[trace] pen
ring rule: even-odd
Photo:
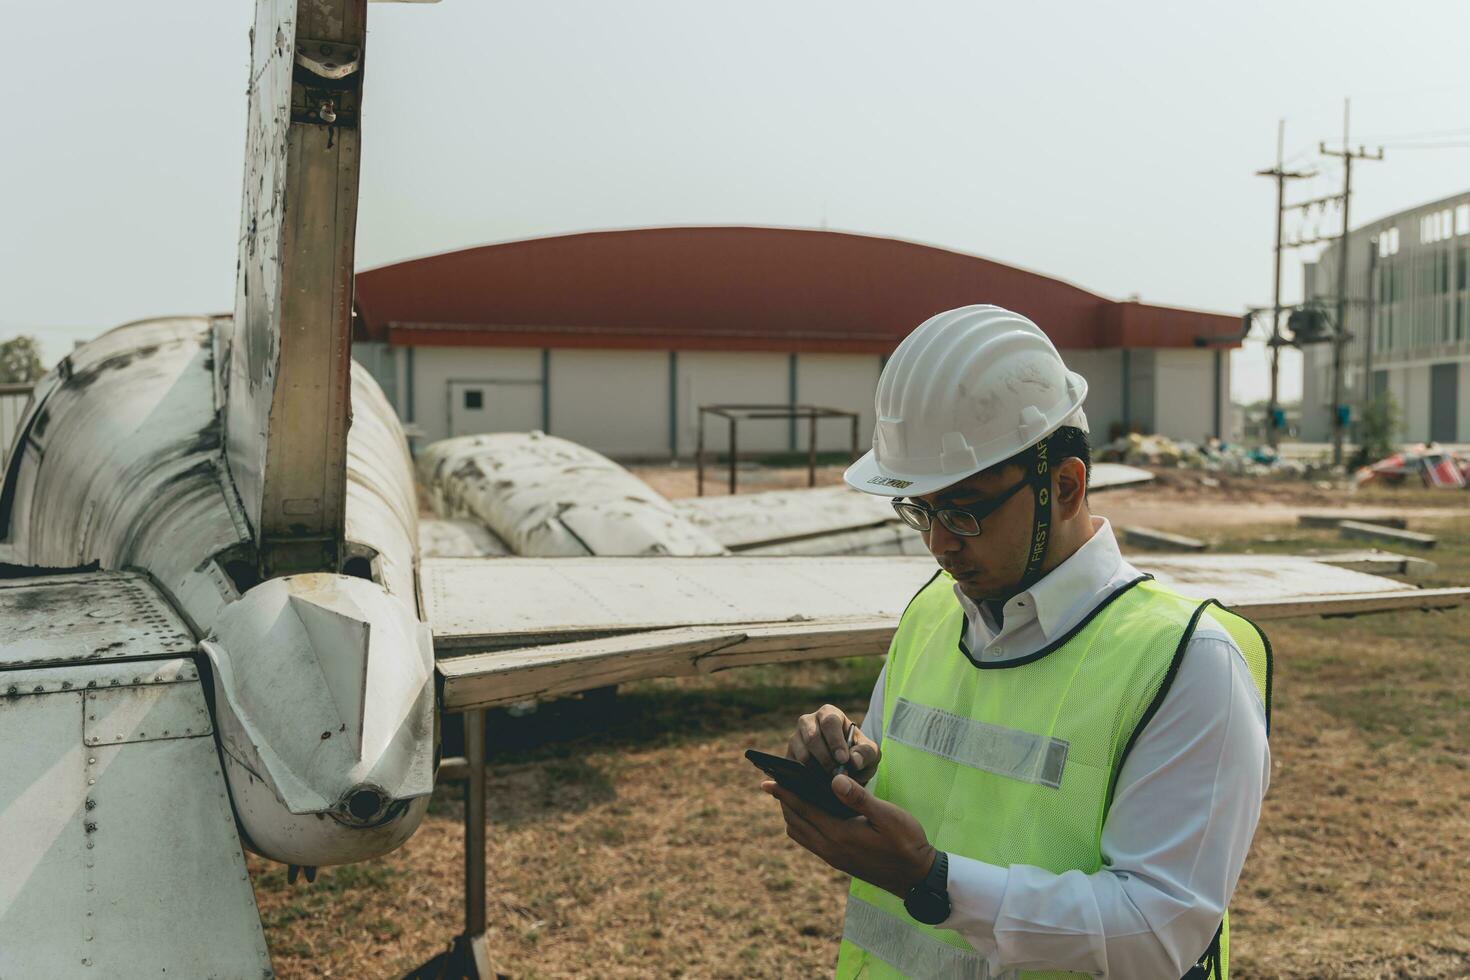
[[[851,749],[853,744],[856,725],[849,722],[845,738],[848,751],[848,760],[851,761]],[[837,765],[833,771],[833,776],[840,775],[851,775],[847,763]]]

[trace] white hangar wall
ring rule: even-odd
[[[807,354],[701,351],[650,351],[421,346],[394,348],[359,343],[354,354],[383,380],[417,445],[471,432],[545,430],[620,459],[692,458],[696,447],[699,404],[786,404],[792,401],[859,413],[859,451],[869,447],[874,423],[873,394],[884,359],[872,354]],[[1137,430],[1197,441],[1215,432],[1216,418],[1229,427],[1229,352],[1220,358],[1218,385],[1215,351],[1186,349],[1063,350],[1067,365],[1089,380],[1087,411],[1095,445],[1108,441],[1109,433],[1129,420]],[[807,423],[783,420],[743,420],[738,433],[740,453],[806,452]],[[850,421],[836,418],[818,423],[818,451],[846,452],[851,442]],[[713,454],[727,451],[729,426],[722,418],[706,416],[706,447]]]

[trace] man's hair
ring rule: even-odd
[[[1091,463],[1091,452],[1088,434],[1081,429],[1073,426],[1062,426],[1045,439],[1047,446],[1049,459],[1055,462],[1074,457],[1082,460],[1087,475],[1090,481]],[[1029,455],[1031,451],[1029,448],[996,465],[995,469],[1001,469],[1013,465],[1029,469]]]

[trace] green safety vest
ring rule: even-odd
[[[965,617],[948,573],[939,573],[910,601],[890,647],[883,705],[882,761],[868,789],[915,815],[937,849],[1000,866],[1030,865],[1061,874],[1075,869],[1091,875],[1103,867],[1102,831],[1124,758],[1165,695],[1199,619],[1208,610],[1241,649],[1270,718],[1271,650],[1257,626],[1217,605],[1176,595],[1145,576],[1115,591],[1065,636],[1032,655],[1003,662],[976,662],[962,644]],[[990,978],[987,961],[955,931],[918,923],[905,912],[901,899],[869,883],[853,879],[837,966],[838,978]],[[1190,977],[1228,977],[1228,915]],[[1007,975],[1034,978],[1082,976],[1061,970]]]

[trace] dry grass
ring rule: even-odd
[[[829,974],[836,951],[845,885],[841,877],[785,840],[778,815],[740,754],[747,746],[777,748],[796,714],[826,700],[861,708],[878,667],[872,660],[754,669],[707,678],[649,683],[627,688],[615,703],[565,702],[521,719],[496,718],[491,734],[490,948],[499,968],[516,977],[809,977]],[[1235,977],[1244,978],[1468,977],[1470,967],[1470,611],[1278,623],[1270,629],[1277,655],[1273,785],[1253,851],[1233,904]],[[399,852],[367,865],[325,871],[315,885],[286,886],[280,867],[253,861],[257,893],[279,973],[283,977],[394,977],[439,951],[461,926],[462,812],[457,788],[441,788],[423,830]],[[1440,527],[1439,582],[1470,583],[1470,520]],[[1227,545],[1285,552],[1336,543],[1334,535],[1275,528],[1272,542],[1223,541]],[[1432,507],[1460,501],[1437,494],[1421,497]]]

